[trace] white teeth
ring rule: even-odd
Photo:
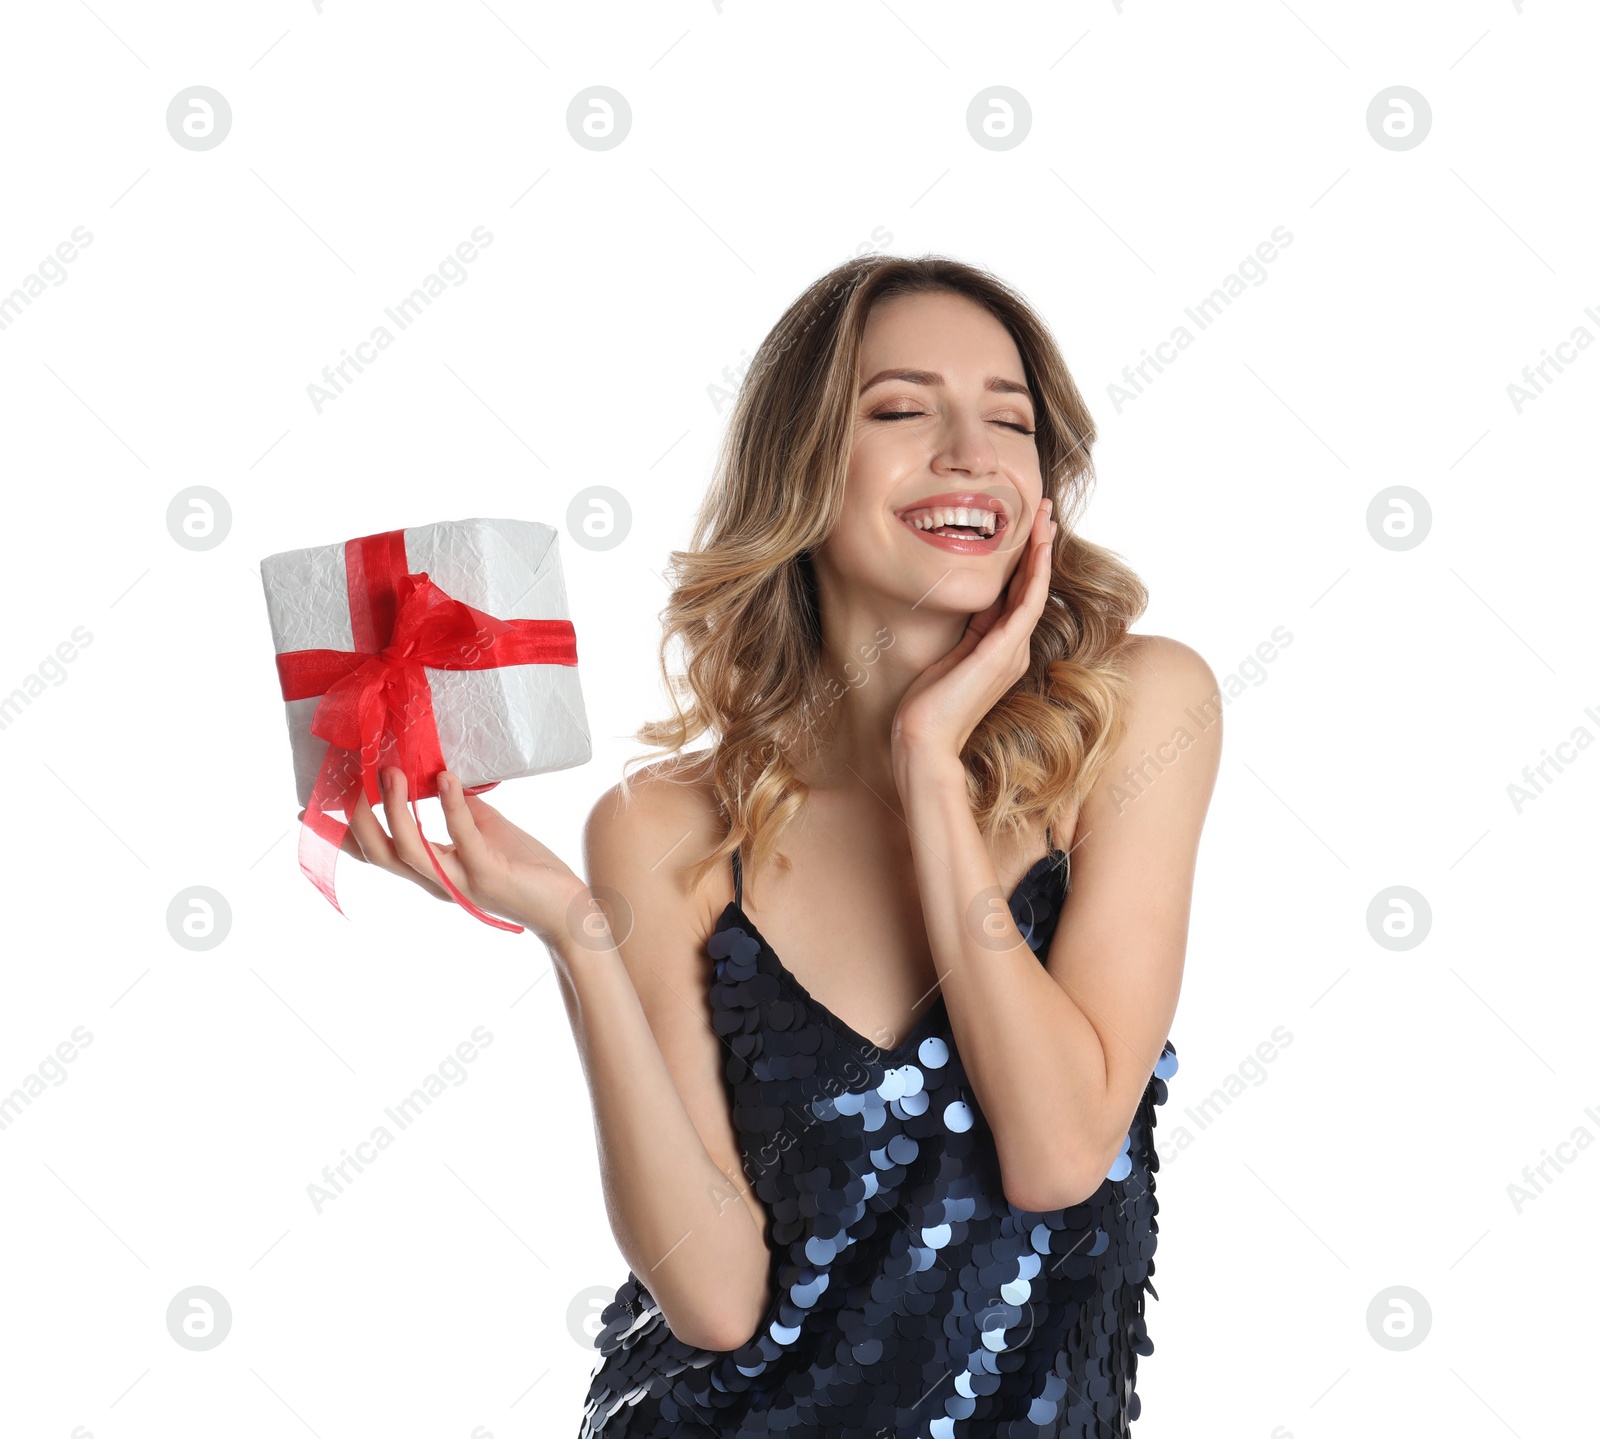
[[[924,530],[931,530],[951,525],[977,526],[985,533],[992,535],[995,531],[998,520],[996,512],[981,508],[953,507],[937,507],[907,513],[902,517],[914,527]]]

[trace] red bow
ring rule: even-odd
[[[437,795],[436,779],[444,764],[425,668],[473,670],[534,663],[577,664],[574,627],[566,620],[500,620],[448,596],[424,572],[408,573],[403,529],[352,539],[344,546],[354,650],[296,650],[275,657],[285,701],[322,695],[310,731],[330,743],[303,819],[299,855],[301,869],[342,915],[334,890],[334,869],[359,789],[374,808],[380,803],[379,768],[394,765],[405,772],[408,798],[421,835],[416,801]],[[486,924],[520,934],[523,927],[487,914],[457,890],[423,834],[422,841],[439,879],[457,903]],[[493,789],[496,781],[465,789],[469,795]]]

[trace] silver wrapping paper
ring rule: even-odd
[[[576,665],[526,664],[460,672],[425,666],[444,762],[466,787],[582,765],[593,755]],[[499,619],[570,619],[554,527],[536,521],[477,518],[408,527],[404,531],[408,571],[425,573],[450,596]],[[354,650],[343,542],[271,554],[259,562],[275,653],[304,649]],[[285,702],[299,805],[307,805],[329,744],[309,729],[320,696]]]

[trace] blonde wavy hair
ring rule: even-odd
[[[1090,454],[1096,431],[1089,411],[1045,325],[1021,296],[983,269],[937,255],[909,258],[878,254],[850,259],[817,279],[790,306],[764,339],[744,376],[688,550],[672,550],[658,662],[677,716],[644,724],[632,738],[675,757],[659,771],[670,777],[689,742],[710,731],[714,746],[691,754],[710,782],[729,827],[719,846],[691,868],[693,889],[749,839],[752,877],[772,856],[809,792],[792,758],[805,739],[825,745],[836,705],[816,703],[828,690],[821,664],[816,582],[810,554],[828,538],[841,510],[853,437],[861,341],[872,306],[890,296],[947,290],[982,304],[1007,327],[1020,353],[1027,382],[1036,399],[1036,441],[1044,487],[1058,521],[1047,601],[1032,636],[1029,672],[984,716],[962,750],[969,802],[988,843],[1041,817],[1053,823],[1086,798],[1124,730],[1128,685],[1123,662],[1131,624],[1145,609],[1149,595],[1139,579],[1114,553],[1073,533],[1093,475]],[[686,673],[670,675],[666,657],[675,638],[681,640]]]

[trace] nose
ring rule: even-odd
[[[975,477],[991,474],[998,468],[998,453],[991,437],[985,430],[982,419],[951,413],[937,430],[934,453],[930,457],[930,467],[937,472],[956,471]]]

